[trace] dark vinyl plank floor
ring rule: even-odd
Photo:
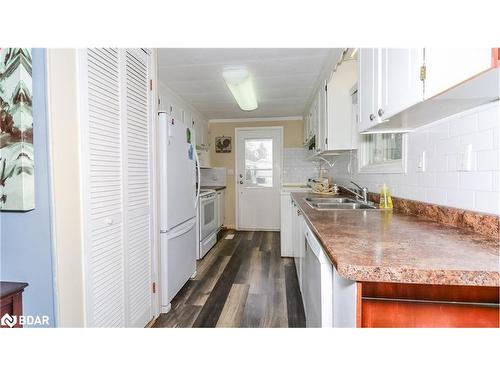
[[[305,316],[293,258],[280,258],[280,232],[241,232],[227,231],[235,234],[233,239],[225,239],[225,234],[212,250],[197,265],[197,274],[195,278],[188,281],[172,302],[172,309],[166,314],[160,314],[153,327],[157,328],[168,327],[305,327]]]

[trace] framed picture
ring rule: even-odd
[[[28,211],[35,208],[34,181],[33,119],[32,106],[32,65],[31,50],[22,48],[0,48],[0,211]]]
[[[215,137],[215,152],[218,153],[231,153],[231,149],[232,137],[222,136],[218,136],[220,137]]]

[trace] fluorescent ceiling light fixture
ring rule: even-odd
[[[258,106],[253,84],[248,70],[244,68],[236,68],[234,69],[225,69],[223,72],[223,77],[227,85],[239,106],[242,110],[247,111],[255,110]]]

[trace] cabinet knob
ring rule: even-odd
[[[380,118],[384,113],[384,111],[381,107],[378,111],[378,114]]]
[[[374,114],[370,114],[369,118],[371,122],[372,121],[375,119],[375,115]]]
[[[243,181],[239,181],[239,182],[242,186],[243,182]]]

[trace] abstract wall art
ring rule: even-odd
[[[33,118],[32,105],[32,65],[31,50],[22,48],[0,48],[0,211],[28,211],[34,209],[35,205],[34,182]]]

